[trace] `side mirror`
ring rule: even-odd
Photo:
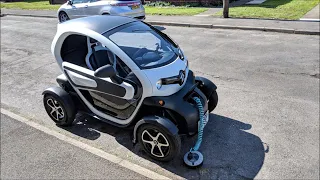
[[[72,5],[73,4],[71,0],[68,0],[67,4],[70,5]]]
[[[95,70],[94,75],[97,77],[104,78],[108,77],[112,77],[116,76],[116,72],[113,67],[114,66],[108,65],[104,65],[106,66],[103,66]]]

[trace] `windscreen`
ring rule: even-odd
[[[171,43],[167,40],[162,37],[148,26],[144,24],[139,22],[140,23],[132,23],[132,25],[124,27],[124,28],[109,35],[109,39],[112,41],[124,51],[141,69],[156,68],[170,63],[178,57],[176,52],[177,48]]]

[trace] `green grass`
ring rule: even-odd
[[[281,19],[296,20],[300,18],[304,15],[319,3],[319,0],[268,0],[263,3],[259,5],[245,5],[237,7],[230,8],[229,11],[229,16],[231,17],[250,18],[260,18]],[[222,11],[214,15],[216,16],[220,16],[222,15]]]
[[[207,8],[203,8],[183,7],[159,7],[145,6],[145,8],[146,14],[151,15],[193,15],[198,14],[207,10]],[[56,10],[61,6],[59,5],[50,5],[48,0],[44,1],[34,0],[26,0],[23,2],[9,2],[5,3],[1,2],[1,8],[14,9],[18,9],[37,10]]]
[[[61,6],[59,5],[50,5],[48,0],[44,1],[34,0],[26,0],[22,2],[6,2],[8,3],[1,2],[1,8],[14,9],[19,9],[36,10],[56,10]]]
[[[185,7],[151,7],[146,6],[145,8],[146,14],[153,15],[194,15],[198,14],[207,10],[207,8],[203,8]]]

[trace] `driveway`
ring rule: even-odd
[[[195,142],[195,138],[190,139],[182,137],[182,152],[174,161],[167,163],[161,163],[150,160],[144,153],[140,151],[138,145],[133,146],[131,142],[131,131],[120,129],[92,119],[78,118],[78,122],[72,127],[63,129],[56,127],[46,114],[43,107],[41,93],[45,88],[55,85],[55,77],[61,73],[50,52],[50,45],[56,30],[56,19],[5,16],[1,18],[1,106],[54,130],[154,171],[171,178],[204,179],[231,178],[244,179],[250,178],[265,179],[314,179],[319,178],[319,36],[312,36],[251,31],[221,30],[194,28],[170,27],[159,27],[179,43],[189,60],[190,67],[197,75],[207,77],[218,85],[219,103],[217,109],[210,116],[210,121],[205,130],[204,139],[201,149],[205,159],[203,166],[197,169],[189,169],[183,166],[182,157]]]

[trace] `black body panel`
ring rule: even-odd
[[[196,77],[195,80],[196,82],[200,82],[201,83],[199,87],[200,87],[201,91],[207,96],[205,97],[210,97],[213,92],[217,89],[217,87],[214,83],[207,79],[203,77]]]
[[[199,113],[197,108],[192,98],[195,96],[200,98],[204,108],[205,113],[208,109],[207,98],[197,86],[193,73],[190,69],[186,82],[184,86],[181,90],[174,94],[169,96],[161,97],[149,97],[143,100],[143,104],[147,106],[155,106],[159,108],[164,108],[178,115],[174,115],[179,118],[175,120],[178,126],[183,127],[187,127],[187,129],[183,128],[179,128],[180,134],[193,134],[197,132],[199,117]],[[164,105],[161,106],[159,103],[159,99],[164,101]]]

